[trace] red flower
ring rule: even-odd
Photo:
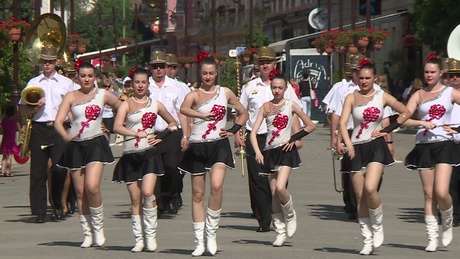
[[[371,122],[373,122],[377,121],[380,116],[380,110],[376,107],[368,107],[363,111],[363,115],[364,123],[363,121],[360,125],[360,128],[357,135],[356,134],[356,139],[359,139],[364,129],[368,129],[369,128],[368,124]]]
[[[288,116],[280,113],[278,113],[275,117],[272,123],[275,128],[276,126],[277,130],[273,132],[272,131],[272,136],[268,143],[268,145],[271,145],[275,138],[280,136],[280,131],[286,128],[288,123]]]
[[[209,53],[208,51],[205,51],[201,52],[198,56],[196,60],[198,61],[195,61],[199,64],[201,61],[207,57],[208,57]]]
[[[203,139],[206,139],[207,135],[209,135],[211,131],[213,131],[217,130],[216,126],[215,125],[224,118],[224,117],[226,113],[226,107],[224,106],[215,104],[212,108],[210,112],[216,116],[215,119],[215,121],[208,124],[208,128],[205,133],[202,136]]]
[[[129,72],[129,78],[133,79],[133,75],[134,73],[137,69],[137,67],[132,68]]]
[[[273,69],[270,73],[269,75],[269,79],[272,80],[275,75],[279,74],[279,71],[277,69]]]
[[[434,53],[433,53],[429,55],[426,59],[427,62],[434,58],[436,58],[436,54]]]
[[[75,63],[75,71],[77,71],[78,73],[79,67],[86,61],[82,59],[78,59]]]
[[[85,128],[89,128],[90,125],[89,124],[90,121],[95,120],[100,116],[101,112],[101,108],[97,105],[95,105],[94,104],[86,107],[85,112],[85,116],[87,119],[86,121],[82,121],[81,124],[82,127],[77,135],[78,138],[80,138]]]
[[[361,68],[370,61],[366,58],[364,58],[360,60],[359,67]]]
[[[138,132],[142,132],[141,131],[145,132],[145,130],[146,130],[153,127],[155,124],[157,117],[157,116],[155,113],[151,112],[147,112],[142,116],[141,123],[143,128],[142,129],[138,129]],[[140,138],[136,138],[136,141],[134,145],[137,149],[138,148],[140,140],[141,140]]]

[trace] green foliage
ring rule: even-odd
[[[246,37],[245,44],[248,48],[253,47],[258,47],[267,46],[270,42],[267,34],[264,30],[263,24],[264,23],[254,24],[253,29],[252,37],[253,39],[252,46],[250,46],[250,40],[249,29],[246,30]]]
[[[413,26],[417,41],[427,45],[439,54],[445,55],[448,38],[451,32],[460,22],[460,6],[457,0],[414,0],[413,6],[411,7],[410,12],[414,19]]]
[[[223,66],[221,72],[220,71],[219,85],[229,88],[237,95],[237,88],[238,88],[236,76],[237,77],[235,63],[234,65],[233,59],[228,59]]]
[[[115,29],[118,39],[123,38],[123,27],[126,27],[126,37],[133,38],[134,36],[134,31],[131,25],[134,18],[134,13],[131,7],[134,1],[132,0],[125,0],[126,4],[124,8],[123,4],[123,0],[97,0],[94,4],[94,9],[88,13],[84,13],[76,14],[75,25],[75,31],[80,37],[91,40],[87,47],[87,51],[93,51],[101,49],[111,48],[115,47],[115,42],[116,42],[113,24],[112,7],[113,5],[115,8]],[[126,17],[125,21],[123,21],[123,9],[125,9]],[[139,52],[143,51],[140,47]]]
[[[13,88],[13,44],[10,42],[7,46],[0,48],[0,106],[3,107],[10,102],[10,94]],[[32,76],[33,78],[34,72],[33,66],[27,59],[21,42],[19,48],[19,81],[17,86],[19,91],[23,89]]]

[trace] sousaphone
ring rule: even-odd
[[[63,54],[66,44],[67,36],[67,32],[66,27],[62,19],[58,15],[50,13],[46,13],[35,19],[27,31],[25,35],[25,39],[24,48],[26,52],[27,56],[33,64],[39,64],[40,60],[40,54],[43,46],[47,45],[51,45],[57,48],[57,53],[59,58]]]
[[[451,33],[448,40],[447,47],[447,51],[449,58],[454,58],[452,59],[460,60],[460,25],[457,25],[456,27]]]

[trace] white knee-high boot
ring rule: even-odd
[[[377,248],[381,246],[384,240],[383,221],[383,214],[382,205],[379,206],[379,207],[374,210],[369,208],[369,214],[370,220],[372,224],[373,234],[373,244],[374,248]]]
[[[143,220],[144,224],[145,242],[145,247],[147,251],[152,252],[156,250],[157,246],[156,238],[157,222],[157,207],[153,208],[143,208]]]
[[[91,215],[91,222],[93,230],[93,246],[98,246],[98,247],[102,246],[105,242],[106,240],[104,235],[103,224],[103,206],[101,203],[101,206],[96,208],[89,207]]]
[[[219,222],[221,214],[221,209],[214,211],[209,208],[207,208],[206,225],[205,229],[206,235],[206,239],[207,249],[210,254],[213,255],[217,252],[217,246],[216,233],[219,226]]]
[[[91,222],[91,216],[89,215],[80,215],[80,221],[83,231],[84,239],[80,247],[85,248],[87,248],[91,246],[93,242],[93,238]]]
[[[289,201],[285,204],[283,205],[281,204],[282,211],[284,215],[286,227],[286,233],[289,238],[293,236],[295,234],[297,226],[296,213],[293,206],[292,196],[291,195]]]
[[[205,251],[204,236],[205,226],[205,222],[193,222],[193,227],[194,231],[196,248],[195,249],[192,253],[191,255],[195,257],[198,256],[202,256]]]
[[[284,218],[283,213],[274,213],[276,214],[272,214],[272,218],[275,229],[276,235],[277,233],[276,238],[274,242],[271,244],[275,247],[282,247],[284,244],[286,240],[286,227]]]
[[[451,206],[449,210],[444,211],[440,210],[441,214],[442,224],[442,243],[444,247],[446,247],[451,243],[453,236],[452,230],[453,218],[453,206]]]
[[[368,255],[372,254],[373,250],[373,233],[370,218],[366,217],[367,218],[358,218],[359,226],[360,224],[361,233],[363,240],[363,249],[358,253],[361,255]]]
[[[438,217],[431,215],[425,215],[426,230],[428,241],[428,245],[425,249],[425,251],[430,252],[436,252],[438,245]]]
[[[144,237],[143,232],[141,219],[140,215],[131,215],[132,223],[132,227],[133,233],[135,240],[135,246],[130,250],[133,252],[141,252],[144,248]]]

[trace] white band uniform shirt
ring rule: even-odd
[[[249,114],[249,118],[246,123],[246,129],[251,131],[254,124],[257,118],[258,113],[263,104],[273,99],[273,95],[269,84],[265,84],[260,78],[257,78],[251,81],[250,81],[244,85],[241,90],[241,94],[240,101],[247,110]],[[296,103],[302,108],[302,105],[299,100],[290,84],[288,84],[287,89],[284,95],[285,98],[292,100]],[[267,134],[267,125],[264,119],[257,133],[260,134]]]
[[[72,105],[71,110],[70,110],[73,115],[73,121],[69,130],[69,133],[75,138],[71,141],[82,141],[94,138],[103,135],[101,127],[102,119],[102,112],[104,105],[104,99],[105,89],[100,89],[94,88],[97,92],[93,98],[87,101],[80,103]]]
[[[455,103],[452,110],[451,119],[451,123],[450,121],[451,127],[459,127],[460,125],[460,105],[456,104]],[[456,143],[460,143],[460,133],[458,134],[454,134],[452,135],[454,140]]]
[[[438,96],[431,99],[425,101],[418,106],[418,110],[420,118],[420,120],[428,121],[432,122],[438,126],[451,123],[451,116],[454,105],[451,100],[451,95],[454,88],[443,86],[444,87],[441,92]],[[424,128],[418,130],[416,134],[416,143],[437,142],[441,141],[452,140],[452,135],[448,135],[446,131],[441,127],[435,127],[435,128],[428,130]]]
[[[150,97],[147,106],[131,113],[127,114],[125,121],[125,127],[135,132],[144,131],[148,135],[147,138],[138,138],[129,141],[125,141],[123,145],[123,154],[140,152],[153,147],[148,143],[147,139],[150,135],[154,133],[154,126],[159,117],[157,113],[157,101],[153,100]],[[125,136],[125,140],[133,137],[129,136]]]
[[[63,99],[66,94],[74,89],[74,83],[68,78],[59,74],[55,72],[49,79],[42,74],[30,80],[27,85],[26,88],[30,86],[40,86],[44,90],[45,94],[45,100],[46,104],[43,109],[40,109],[33,115],[32,120],[36,122],[49,122],[54,121],[58,110],[61,103]],[[24,105],[26,104],[22,97],[19,101],[19,104]]]
[[[200,105],[195,109],[202,114],[212,113],[216,115],[215,120],[213,121],[207,121],[200,118],[194,118],[194,126],[191,134],[189,139],[191,143],[196,142],[209,142],[218,140],[223,138],[219,134],[221,128],[226,128],[227,116],[226,110],[227,104],[227,98],[224,90],[220,86],[216,86],[216,95],[208,101]]]
[[[355,157],[351,159],[350,172],[360,172],[365,173],[368,164],[372,162],[376,162],[386,166],[392,165],[395,162],[393,156],[390,152],[388,146],[384,137],[375,138],[371,136],[372,132],[381,129],[381,123],[383,116],[384,107],[383,102],[384,91],[380,90],[376,90],[372,95],[369,100],[364,103],[354,105],[351,112],[352,114],[354,127],[351,139],[355,152]],[[353,93],[358,95],[360,93]]]
[[[179,127],[180,127],[179,113],[181,104],[182,104],[185,97],[188,93],[188,89],[181,87],[176,84],[175,80],[165,76],[163,85],[160,89],[155,82],[151,76],[149,79],[149,85],[150,97],[154,100],[160,101],[166,108],[167,110],[177,122]],[[156,121],[155,130],[156,132],[160,132],[166,129],[168,124],[160,117]]]
[[[326,106],[327,104],[327,109],[326,114],[329,114],[335,112],[335,103],[334,94],[335,96],[337,89],[342,85],[347,84],[351,81],[347,81],[346,79],[342,79],[342,81],[335,83],[328,92],[322,101]]]

